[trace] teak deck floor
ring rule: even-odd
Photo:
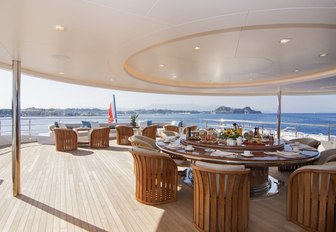
[[[136,201],[134,196],[135,180],[133,173],[133,159],[126,146],[122,147],[115,145],[115,141],[110,141],[111,147],[105,150],[94,150],[84,147],[75,152],[56,152],[54,145],[41,145],[34,143],[22,145],[21,154],[21,194],[17,197],[12,197],[12,176],[11,147],[0,148],[0,231],[98,231],[197,231],[193,224],[192,218],[193,200],[193,192],[191,188],[183,184],[179,187],[178,198],[176,202],[158,206],[147,206]],[[270,231],[274,232],[293,231],[305,231],[286,219],[286,197],[287,187],[285,186],[278,195],[265,199],[251,199],[249,231]],[[287,181],[288,174],[278,173],[276,168],[271,168],[271,172],[274,176],[281,177]]]

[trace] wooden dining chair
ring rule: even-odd
[[[167,125],[169,124],[165,125],[163,126],[165,127],[163,127],[165,131],[172,131],[178,133],[180,132],[180,128],[178,126],[172,125]]]
[[[311,138],[298,138],[296,139],[292,139],[288,141],[291,143],[293,143],[298,142],[312,147],[316,149],[318,148],[321,143],[321,142],[315,139]],[[294,171],[299,168],[303,166],[313,164],[313,162],[306,162],[308,163],[295,164],[287,165],[283,165],[278,167],[278,171]]]
[[[133,135],[129,140],[130,140],[132,146],[146,147],[148,148],[157,149],[156,142],[155,140],[146,136],[137,135]]]
[[[248,231],[249,206],[250,189],[249,184],[249,177],[250,169],[245,169],[244,165],[226,165],[209,163],[197,161],[196,163],[191,165],[194,177],[194,205],[193,218],[195,226],[202,231],[231,231]]]
[[[328,149],[321,152],[320,153],[320,157],[312,163],[315,165],[320,165],[330,162],[336,161],[336,148],[332,148],[334,149]]]
[[[197,125],[191,125],[193,126],[188,126],[183,129],[183,134],[185,134],[189,131],[188,130],[194,131],[197,130]]]
[[[160,133],[161,138],[165,138],[173,136],[175,137],[179,135],[179,134],[173,131],[171,131],[161,130]]]
[[[153,125],[145,127],[142,131],[142,135],[153,139],[156,140],[157,129],[157,125]]]
[[[135,170],[136,180],[135,194],[136,200],[142,203],[150,205],[156,205],[176,201],[177,187],[177,167],[173,160],[167,155],[163,153],[157,152],[150,148],[138,147],[133,147],[130,151],[134,159]]]
[[[134,132],[132,127],[128,126],[117,125],[116,128],[116,143],[120,145],[131,145],[130,141],[129,140],[130,137],[133,136]]]
[[[55,137],[56,151],[68,151],[77,150],[78,148],[78,140],[77,133],[71,129],[56,128],[54,129]]]
[[[308,231],[332,232],[336,231],[336,216],[335,212],[336,204],[336,162],[332,162],[321,165],[311,165],[302,167],[293,172],[289,178],[288,185],[287,210],[287,219],[295,223]]]
[[[109,147],[109,140],[110,128],[108,127],[100,127],[102,128],[97,128],[90,131],[90,135],[89,136],[90,138],[89,143],[91,148],[105,148]]]
[[[318,148],[321,143],[320,141],[312,138],[295,138],[297,139],[293,139],[289,140],[290,143],[294,143],[297,142],[308,145],[316,149],[318,149]]]

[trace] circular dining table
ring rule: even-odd
[[[223,144],[213,144],[203,143],[199,141],[189,140],[185,139],[185,137],[182,137],[173,142],[176,146],[171,146],[164,140],[157,140],[157,147],[162,151],[168,154],[189,159],[193,162],[198,161],[227,164],[236,164],[243,165],[251,170],[250,177],[250,194],[252,197],[257,196],[270,196],[278,193],[282,181],[279,180],[269,175],[269,167],[298,164],[303,164],[311,162],[319,157],[319,152],[313,148],[308,146],[296,152],[298,154],[292,157],[284,155],[287,152],[293,154],[293,144],[287,144],[282,141],[271,144],[244,144],[240,146],[227,146]],[[223,151],[231,153],[233,155],[221,156],[214,155],[214,151]],[[251,151],[251,155],[247,157],[243,156],[245,150]],[[187,145],[191,145],[193,149],[189,151],[185,149]]]

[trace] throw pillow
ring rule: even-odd
[[[56,128],[59,128],[59,125],[57,121],[56,120],[54,124]]]
[[[183,125],[183,121],[172,121],[171,125],[178,126],[178,127],[182,127]]]
[[[91,128],[91,124],[90,121],[82,121],[82,127],[85,128]]]
[[[90,128],[95,129],[100,127],[100,126],[99,122],[90,121]]]
[[[59,123],[58,122],[59,128],[66,129],[67,129],[66,125],[62,122],[61,121]]]

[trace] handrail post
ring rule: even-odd
[[[29,133],[28,131],[29,135],[29,139],[31,136],[31,119],[29,119]]]
[[[281,125],[281,91],[279,91],[278,96],[278,103],[277,118],[277,137],[278,141],[280,141]]]
[[[328,131],[328,142],[332,141],[331,140],[331,128],[329,124]]]
[[[21,122],[20,117],[21,109],[20,105],[21,79],[21,62],[17,60],[13,60],[12,64],[13,80],[13,86],[12,92],[13,90],[12,103],[12,172],[13,192],[13,196],[16,196],[20,194],[21,179],[20,176],[21,171],[20,171],[21,141]]]

